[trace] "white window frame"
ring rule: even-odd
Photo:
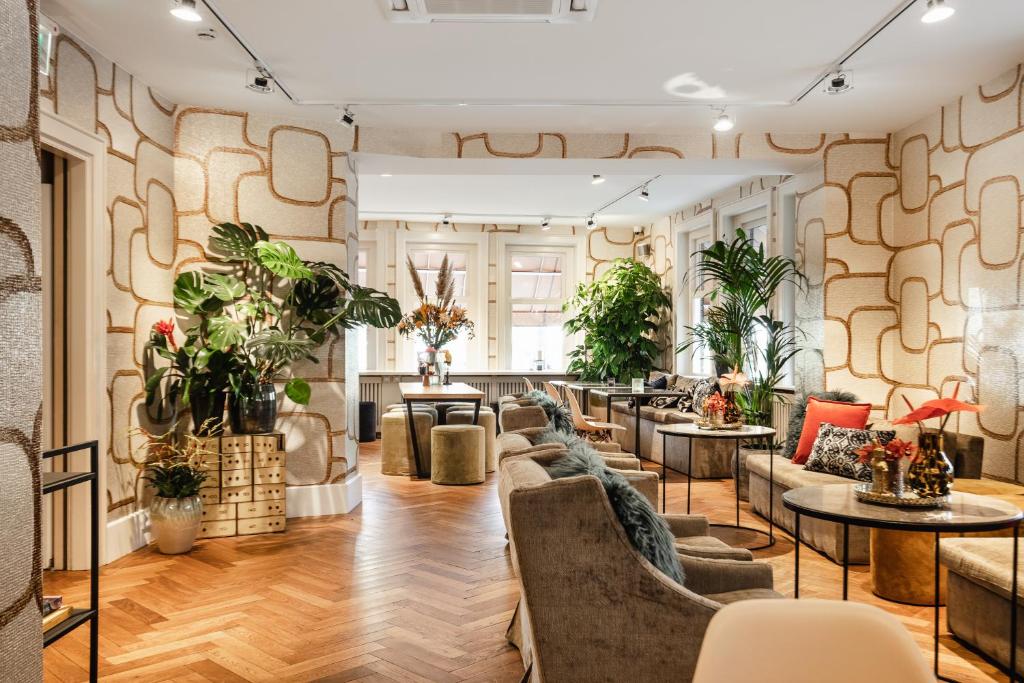
[[[406,259],[410,249],[446,250],[466,249],[470,252],[467,261],[467,294],[465,298],[469,312],[469,317],[475,325],[475,337],[468,342],[469,356],[464,364],[456,362],[456,369],[461,372],[487,369],[488,321],[488,306],[487,295],[489,276],[487,234],[399,232],[396,238],[396,295],[404,313],[409,311],[416,299],[407,269]],[[414,340],[397,334],[395,369],[415,371]]]
[[[367,276],[367,286],[380,291],[386,291],[386,250],[385,239],[378,239],[378,230],[361,230],[358,239],[358,249],[368,251]],[[387,330],[366,326],[367,354],[367,368],[359,371],[364,372],[370,372],[384,369],[384,362],[386,355],[386,336]],[[358,273],[349,273],[354,282],[358,282]]]
[[[504,267],[509,251],[519,251],[543,253],[562,251],[567,254],[562,269],[563,303],[571,297],[577,284],[586,277],[586,251],[583,238],[578,236],[518,235],[495,235],[493,239],[495,248],[495,261],[497,293],[496,302],[496,345],[497,369],[511,370],[511,312],[512,308],[511,287],[511,272]],[[578,334],[566,337],[565,348],[566,355],[579,343]]]
[[[716,240],[715,216],[712,210],[682,222],[676,234],[676,260],[682,267],[678,268],[674,304],[676,308],[676,343],[681,343],[689,336],[686,327],[695,323],[693,314],[695,258],[693,257],[698,241],[706,239]],[[704,374],[701,368],[695,367],[692,348],[676,354],[676,369],[679,374]]]

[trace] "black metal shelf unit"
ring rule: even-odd
[[[89,681],[96,682],[98,674],[99,578],[99,507],[100,501],[98,471],[98,442],[94,440],[43,452],[42,457],[46,459],[62,456],[88,449],[90,460],[90,472],[43,472],[42,477],[42,494],[48,494],[88,482],[90,487],[90,589],[89,608],[74,608],[69,617],[63,621],[45,630],[43,636],[43,647],[47,647],[86,622],[90,622],[89,659]]]

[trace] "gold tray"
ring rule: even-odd
[[[729,423],[718,426],[713,426],[711,423],[697,420],[695,423],[700,430],[711,431],[732,431],[742,429],[744,425],[742,422]]]
[[[862,502],[901,507],[929,508],[942,506],[950,500],[950,495],[928,498],[924,498],[911,491],[906,491],[900,496],[891,493],[883,494],[871,492],[871,484],[862,483],[854,485],[855,497]]]

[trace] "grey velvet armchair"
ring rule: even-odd
[[[552,481],[538,462],[528,456],[509,458],[503,463],[502,502],[510,532],[512,559],[522,587],[522,599],[508,634],[511,642],[520,648],[532,681],[686,681],[691,679],[706,626],[721,605],[749,598],[780,597],[772,589],[772,573],[769,565],[742,560],[679,557],[687,574],[686,587],[677,584],[652,566],[631,544],[615,514],[600,482],[590,475]],[[706,519],[678,517],[670,521],[674,533],[694,533],[706,528]]]

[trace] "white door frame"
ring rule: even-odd
[[[98,479],[104,500],[99,501],[100,533],[99,545],[101,561],[109,561],[106,551],[107,481],[106,475],[108,440],[107,428],[106,321],[106,272],[109,261],[109,238],[105,229],[106,143],[103,138],[49,112],[40,111],[40,139],[42,144],[57,151],[68,159],[69,202],[68,211],[75,223],[69,231],[68,258],[66,277],[70,283],[66,305],[70,330],[81,331],[68,349],[68,374],[65,386],[70,402],[77,409],[69,415],[67,440],[72,443],[96,439],[99,443]],[[66,569],[87,569],[89,565],[89,490],[80,486],[68,489],[69,520]],[[69,470],[85,470],[89,468],[88,452],[69,456]]]

